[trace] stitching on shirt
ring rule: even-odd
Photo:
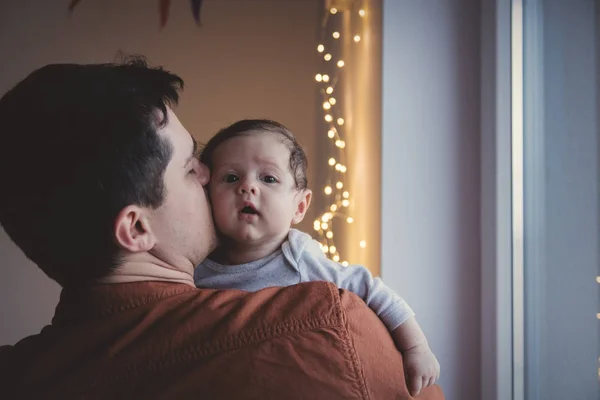
[[[108,306],[101,311],[96,315],[100,316],[107,316],[119,312],[126,311],[154,302],[179,295],[187,292],[193,290],[191,287],[190,290],[186,290],[176,289],[156,295],[132,302],[127,303],[118,307]]]
[[[181,364],[188,364],[199,359],[205,358],[218,353],[237,350],[249,345],[280,337],[289,334],[293,334],[323,328],[340,328],[341,332],[346,330],[340,314],[328,317],[321,317],[303,321],[295,320],[277,325],[264,328],[258,328],[242,336],[238,335],[232,335],[220,340],[204,345],[196,346],[182,350],[175,355],[170,355],[159,361],[147,364],[141,367],[137,364],[131,364],[124,373],[111,376],[105,379],[91,382],[87,385],[78,387],[72,386],[63,388],[66,393],[83,392],[104,385],[117,383],[129,379],[146,371],[157,373],[169,366]],[[339,301],[335,301],[339,307]]]
[[[341,319],[342,319],[343,327],[340,331],[343,345],[346,355],[346,360],[352,372],[354,373],[357,391],[361,394],[361,398],[368,400],[370,397],[366,386],[366,380],[357,355],[356,349],[348,331],[348,326],[346,314],[342,312]],[[343,310],[341,303],[341,296],[333,296],[339,310]],[[333,292],[334,288],[328,285],[329,289]]]

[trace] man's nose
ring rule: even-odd
[[[210,171],[208,167],[203,163],[199,163],[198,179],[200,180],[201,185],[205,186],[209,183],[210,179]]]

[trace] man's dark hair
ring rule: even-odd
[[[289,149],[290,155],[289,166],[295,179],[295,183],[296,189],[302,190],[307,188],[308,183],[307,178],[307,170],[308,164],[306,155],[303,149],[296,139],[292,132],[282,124],[268,119],[245,119],[234,123],[227,127],[220,130],[217,134],[212,137],[202,150],[200,158],[202,162],[212,170],[213,166],[213,154],[219,145],[228,140],[236,137],[265,132],[276,134],[282,139],[282,143]]]
[[[149,68],[143,58],[131,57],[118,64],[60,64],[48,65],[33,72],[0,99],[0,180],[2,187],[0,198],[0,223],[15,243],[50,277],[63,286],[88,284],[110,272],[120,261],[120,251],[114,239],[114,219],[124,207],[132,204],[155,208],[160,206],[164,197],[164,173],[172,155],[171,143],[157,135],[157,130],[167,123],[167,107],[177,103],[183,82],[181,78],[160,68]]]

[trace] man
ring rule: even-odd
[[[356,296],[326,283],[310,283],[287,288],[273,288],[254,293],[200,289],[193,286],[193,269],[215,248],[216,240],[210,210],[203,186],[209,182],[209,170],[197,160],[195,143],[173,112],[183,80],[161,69],[151,69],[139,58],[121,65],[50,65],[35,71],[0,99],[1,142],[0,153],[0,178],[4,188],[0,197],[0,223],[23,252],[63,288],[54,319],[41,333],[0,349],[0,398],[93,398],[316,399],[408,399],[400,355],[378,318]],[[438,386],[423,390],[419,399],[442,399]]]

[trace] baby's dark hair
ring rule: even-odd
[[[234,123],[227,127],[220,130],[217,134],[212,137],[202,150],[200,156],[200,161],[208,166],[212,171],[213,165],[213,156],[214,152],[218,146],[228,140],[236,137],[249,135],[255,133],[262,133],[267,132],[275,134],[281,137],[283,143],[290,151],[290,156],[289,165],[295,180],[296,189],[301,190],[306,189],[308,184],[307,177],[307,169],[308,165],[306,155],[303,149],[296,139],[292,132],[282,124],[275,121],[264,119],[245,119]]]

